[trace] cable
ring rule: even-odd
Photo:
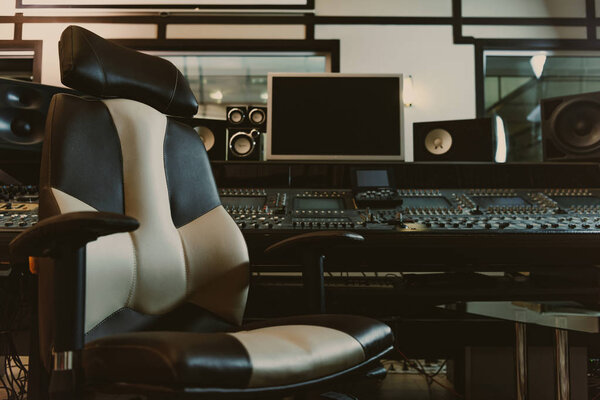
[[[438,381],[435,377],[442,369],[445,363],[440,367],[436,373],[432,374],[427,373],[421,363],[417,360],[411,360],[399,349],[396,346],[395,349],[400,355],[409,365],[422,374],[426,377],[429,387],[433,382],[445,389],[451,393],[456,397],[462,399],[465,397],[454,390],[454,389]]]

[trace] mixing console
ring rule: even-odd
[[[567,232],[578,231],[600,231],[600,189],[540,189],[399,189],[387,194],[387,199],[394,199],[397,205],[390,207],[388,202],[373,202],[371,207],[359,207],[354,194],[349,190],[239,189],[221,189],[222,203],[242,230],[271,229],[310,230],[329,229],[342,229],[390,231],[498,231],[512,232],[516,231],[543,232],[558,231]]]
[[[395,189],[386,192],[384,201],[379,197],[367,207],[364,201],[357,201],[357,195],[350,190],[336,189],[301,189],[225,188],[219,190],[223,205],[242,230],[312,230],[343,229],[381,231],[483,231],[510,232],[520,231],[535,232],[583,232],[600,231],[600,189]],[[37,223],[37,188],[33,186],[0,186],[0,230],[8,231],[25,229]]]
[[[30,227],[38,221],[37,213],[38,208],[37,204],[38,198],[37,187],[33,186],[2,185],[0,188],[0,230],[21,230]]]

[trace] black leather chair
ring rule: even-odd
[[[62,83],[92,96],[87,98],[61,93],[53,98],[47,120],[40,183],[40,223],[18,236],[10,245],[13,256],[39,256],[39,352],[41,363],[36,379],[31,380],[33,397],[44,397],[46,389],[56,398],[81,398],[86,392],[196,398],[265,397],[302,391],[366,369],[392,348],[393,339],[389,326],[368,318],[345,315],[315,315],[283,318],[244,326],[242,322],[248,288],[248,252],[241,232],[221,205],[204,146],[194,130],[171,117],[189,117],[197,111],[197,102],[182,74],[168,61],[118,46],[80,27],[70,26],[63,33],[59,44]],[[47,374],[49,390],[43,382]]]

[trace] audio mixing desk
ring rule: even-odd
[[[339,259],[340,268],[364,271],[366,265],[379,270],[420,267],[436,270],[468,268],[486,269],[555,266],[567,268],[600,264],[600,171],[597,164],[451,165],[411,164],[322,164],[240,163],[212,164],[222,204],[244,233],[255,264],[271,264],[261,253],[267,246],[292,235],[315,231],[346,230],[357,232],[367,238],[363,245],[337,249],[329,257],[331,269]],[[19,232],[37,222],[37,195],[35,186],[6,186],[0,186],[0,242],[3,260],[7,259],[6,244]],[[381,181],[381,170],[386,173],[386,182]],[[360,182],[361,176],[368,176],[367,182]]]

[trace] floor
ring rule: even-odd
[[[341,387],[338,390],[356,397],[361,400],[391,400],[395,399],[410,400],[448,400],[462,398],[454,396],[451,383],[447,380],[443,368],[440,372],[434,379],[436,380],[429,386],[424,375],[409,367],[408,370],[403,370],[403,363],[395,362],[386,362],[385,365],[388,370],[388,376],[382,381],[369,381]],[[438,369],[441,364],[434,364],[430,365],[423,365],[427,373],[434,374]],[[0,400],[8,400],[7,392],[0,387]]]

